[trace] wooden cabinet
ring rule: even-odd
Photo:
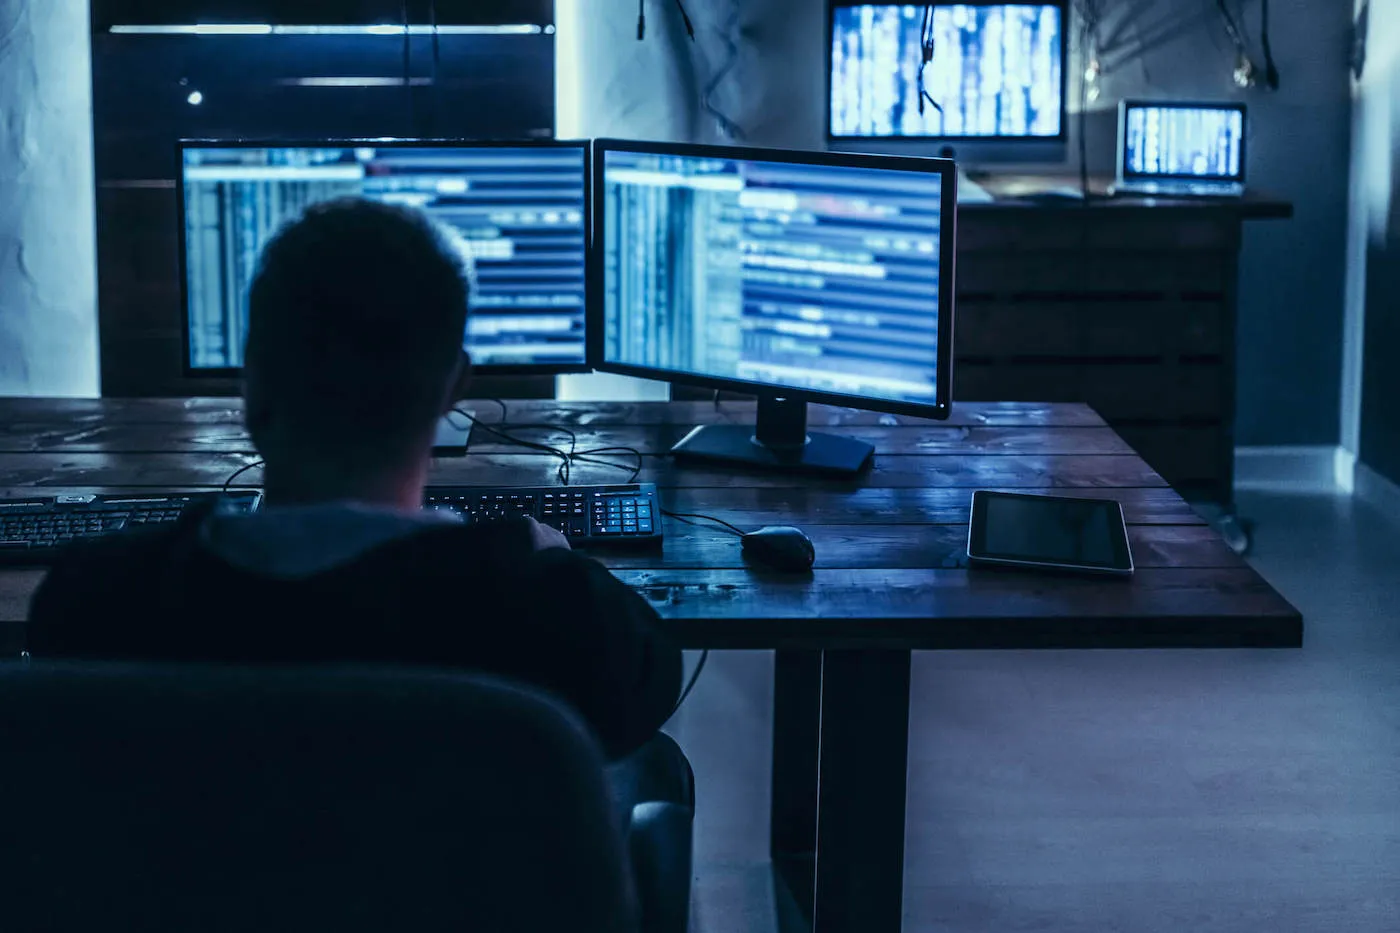
[[[954,401],[1057,401],[1090,403],[1182,496],[1198,501],[1229,503],[1233,481],[1237,264],[1244,221],[1290,217],[1290,205],[1255,195],[1238,200],[1182,201],[1098,197],[1087,202],[1034,197],[1034,192],[1068,180],[1001,176],[984,183],[998,200],[989,204],[965,204],[959,209]],[[1004,196],[1013,190],[1030,196]]]

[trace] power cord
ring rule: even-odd
[[[467,419],[471,426],[478,428],[508,444],[548,454],[560,459],[557,476],[561,484],[568,487],[571,479],[571,468],[574,463],[585,463],[629,472],[628,483],[634,483],[644,467],[644,456],[638,449],[624,446],[612,446],[581,450],[577,450],[577,434],[567,427],[545,424],[510,424],[507,404],[500,398],[485,399],[501,407],[501,422],[499,426],[484,423],[468,412],[457,408],[451,409],[448,414],[455,414]],[[545,430],[565,434],[569,439],[568,451],[554,445],[536,442],[514,436],[508,430]],[[235,480],[246,472],[264,465],[263,459],[242,465],[223,482],[222,492],[228,492]],[[630,454],[636,459],[634,464],[621,463],[598,456],[615,453]]]
[[[671,712],[668,719],[678,711],[690,694],[699,678],[705,666],[709,656],[709,649],[703,649],[700,657],[688,681]]]
[[[577,449],[577,434],[567,427],[547,424],[510,424],[506,419],[508,412],[505,403],[497,399],[489,399],[502,407],[503,422],[499,427],[484,423],[468,412],[454,408],[450,412],[465,418],[474,426],[508,444],[552,455],[561,460],[556,475],[561,485],[569,486],[572,478],[572,466],[577,462],[629,471],[629,482],[635,482],[644,467],[644,457],[638,449],[624,446],[601,447],[581,451]],[[569,439],[568,451],[554,445],[522,439],[509,432],[520,430],[545,430],[565,434]],[[635,457],[635,464],[625,464],[597,456],[610,453],[627,453]]]
[[[228,493],[234,481],[240,476],[253,469],[264,466],[264,460],[257,460],[244,465],[233,472],[224,482],[221,489],[221,493]]]
[[[701,527],[695,519],[716,523],[723,530],[742,538],[746,533],[725,520],[711,516],[694,513],[679,513],[661,509],[662,515],[692,526]],[[709,650],[705,649],[670,715],[678,711],[689,695],[697,682],[709,656]]]
[[[1215,0],[1226,33],[1237,52],[1237,61],[1233,76],[1236,85],[1246,89],[1254,86],[1258,79],[1258,68],[1249,53],[1249,41],[1242,24],[1243,12],[1238,16],[1231,9],[1228,0]],[[1260,0],[1261,14],[1260,42],[1264,58],[1264,84],[1270,91],[1277,91],[1280,86],[1280,75],[1272,53],[1270,30],[1270,11],[1269,0]]]
[[[693,23],[688,14],[682,0],[675,0],[675,4],[681,15],[686,32],[693,43],[697,39]],[[638,0],[638,12],[637,35],[638,41],[644,40],[645,34],[645,0]]]
[[[1270,37],[1270,13],[1269,0],[1261,0],[1261,32],[1260,39],[1265,61],[1265,83],[1270,90],[1277,91],[1280,86],[1280,75],[1273,56]]]
[[[685,29],[692,43],[696,40],[696,33],[692,22],[687,12],[682,0],[675,0],[675,4],[681,15]]]
[[[702,105],[705,110],[715,121],[720,130],[728,139],[739,141],[745,140],[745,134],[742,128],[732,120],[714,104],[713,98],[718,89],[729,76],[737,65],[740,55],[739,47],[732,37],[741,15],[741,6],[738,0],[731,0],[728,15],[721,28],[721,35],[726,47],[726,57],[724,62],[706,86],[702,98]]]
[[[509,444],[559,457],[560,463],[556,475],[561,485],[566,486],[570,484],[573,450],[576,440],[572,432],[565,429],[560,429],[569,434],[571,438],[571,447],[568,453],[555,446],[531,441],[516,437],[503,430],[482,422],[473,415],[461,409],[454,408],[450,411],[464,418],[473,426],[480,429]],[[526,424],[517,428],[529,428]]]
[[[917,72],[918,100],[918,109],[920,116],[924,114],[926,100],[938,113],[943,114],[943,107],[926,91],[924,75],[926,67],[932,62],[935,54],[935,6],[927,5],[924,10],[921,27],[920,62]]]

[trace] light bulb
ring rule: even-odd
[[[1246,56],[1241,56],[1232,75],[1234,82],[1238,87],[1246,89],[1254,86],[1256,82],[1255,75],[1255,68],[1252,61]]]

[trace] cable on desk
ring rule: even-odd
[[[499,398],[491,398],[484,399],[500,407],[501,413],[500,426],[507,427],[509,423],[509,414],[506,402]]]
[[[450,411],[467,419],[471,424],[509,444],[549,454],[560,459],[557,475],[561,485],[569,486],[571,474],[572,455],[554,446],[535,442],[516,437],[499,428],[483,423],[473,415],[461,409],[454,408]],[[572,432],[562,429],[567,433],[572,436]]]
[[[235,480],[243,474],[255,468],[264,466],[264,460],[256,460],[245,465],[234,471],[225,481],[222,486],[221,493],[227,493]]]
[[[629,470],[630,476],[627,483],[635,483],[642,470],[644,463],[643,456],[640,451],[634,448],[621,446],[590,449],[578,452],[573,456],[576,461],[608,466],[618,469]],[[590,455],[604,454],[608,453],[627,453],[633,455],[636,459],[635,466],[596,459]]]
[[[630,475],[628,482],[635,482],[642,470],[644,462],[642,454],[637,449],[623,446],[602,447],[581,451],[577,449],[577,434],[565,426],[546,424],[511,424],[505,423],[501,426],[490,425],[482,422],[466,411],[454,408],[449,412],[465,418],[473,425],[509,444],[555,456],[560,460],[557,476],[562,486],[570,485],[572,477],[572,466],[576,463],[584,463],[629,471]],[[544,430],[565,434],[569,439],[569,447],[567,451],[553,445],[520,438],[509,432],[521,430]],[[597,457],[596,455],[608,453],[628,453],[636,458],[635,466]],[[504,403],[499,400],[491,399],[501,405],[503,416],[508,412]]]
[[[734,525],[724,520],[710,516],[692,513],[676,513],[661,508],[661,514],[687,524],[693,525],[697,524],[689,519],[698,519],[715,523],[736,536],[743,537],[747,534]]]

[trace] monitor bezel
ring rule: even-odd
[[[901,415],[944,420],[950,413],[953,357],[952,350],[955,314],[957,169],[953,160],[920,157],[706,145],[599,139],[594,141],[593,165],[595,214],[588,308],[588,359],[593,370],[757,396],[782,398]],[[953,206],[941,215],[938,341],[935,380],[936,400],[932,402],[909,402],[771,384],[747,380],[612,362],[605,359],[605,263],[606,213],[604,207],[607,153],[615,152],[860,168],[880,168],[940,175],[942,204]]]
[[[537,376],[588,373],[588,294],[587,273],[590,267],[591,231],[592,224],[591,141],[587,139],[560,139],[486,140],[455,138],[361,138],[339,137],[312,139],[207,138],[181,138],[176,145],[176,191],[178,222],[178,253],[182,326],[182,370],[185,377],[194,380],[242,378],[243,367],[196,367],[192,365],[186,229],[185,154],[187,149],[329,148],[579,148],[584,152],[584,238],[585,244],[584,359],[576,364],[498,364],[473,362],[472,373],[484,376]]]
[[[870,145],[904,143],[963,145],[984,144],[1002,146],[1025,145],[1046,147],[1054,144],[1067,145],[1069,138],[1069,34],[1071,13],[1069,0],[1012,0],[1006,3],[995,0],[964,0],[960,3],[934,5],[991,6],[1054,6],[1060,11],[1061,27],[1059,43],[1061,56],[1059,133],[1054,135],[839,135],[833,132],[833,44],[836,9],[869,6],[904,6],[908,4],[864,0],[829,0],[827,7],[825,58],[826,77],[825,102],[825,132],[828,143],[846,144],[859,143]]]
[[[1245,184],[1248,162],[1248,109],[1246,103],[1233,101],[1188,101],[1176,100],[1164,101],[1136,98],[1126,98],[1120,101],[1118,117],[1118,146],[1117,173],[1119,182],[1134,182],[1158,180],[1198,181],[1204,183],[1223,182]],[[1241,116],[1240,169],[1238,175],[1203,175],[1172,173],[1142,173],[1129,171],[1127,163],[1127,152],[1126,127],[1128,110],[1135,107],[1171,110],[1230,110],[1239,112]]]

